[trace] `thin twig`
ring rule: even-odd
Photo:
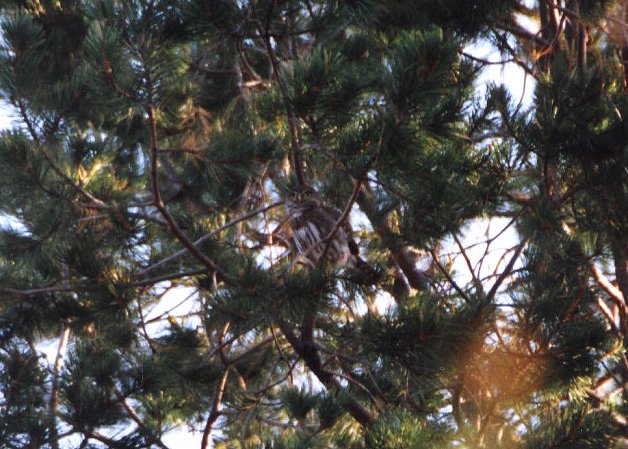
[[[334,226],[327,236],[320,241],[310,246],[301,256],[304,257],[314,248],[326,242],[326,246],[320,258],[323,261],[330,246],[331,241],[348,217],[354,204],[357,200],[359,194],[363,183],[367,177],[368,172],[377,161],[384,148],[387,144],[391,134],[385,140],[384,135],[385,128],[382,128],[377,148],[366,163],[363,169],[363,176],[357,179],[351,195],[343,211],[335,223]],[[393,129],[395,129],[401,124],[398,120]]]
[[[181,272],[170,273],[158,276],[151,278],[134,281],[129,285],[137,287],[146,286],[150,286],[164,281],[168,281],[206,274],[208,270],[204,269],[198,270],[192,270]]]
[[[459,53],[463,56],[472,60],[480,63],[484,65],[504,65],[508,63],[514,62],[516,60],[513,58],[505,60],[493,61],[492,61],[479,57],[473,55],[463,50],[459,51]]]
[[[479,294],[483,294],[483,287],[475,272],[471,261],[457,235],[454,232],[453,236],[454,240],[459,248],[464,259],[470,274],[472,278],[472,281],[478,293]]]
[[[436,265],[439,270],[445,277],[452,286],[466,302],[471,302],[471,300],[467,293],[457,284],[451,275],[448,271],[440,262],[437,255],[433,249],[429,249],[430,254],[432,255],[432,259]]]
[[[265,212],[282,204],[283,204],[282,200],[257,209],[235,218],[229,221],[223,225],[202,236],[193,242],[192,243],[195,247],[200,245],[212,237],[225,230],[241,222],[249,219],[261,213]],[[157,268],[165,264],[173,261],[185,254],[188,250],[184,249],[176,252],[145,268],[134,275],[134,278],[139,278],[147,274]]]
[[[137,412],[127,401],[124,395],[117,386],[113,385],[113,390],[116,397],[116,401],[122,406],[127,413],[130,418],[137,424],[140,429],[147,434],[150,440],[155,444],[162,449],[169,449],[158,436],[155,435],[150,428],[144,421]]]
[[[0,287],[0,293],[14,295],[24,297],[30,297],[42,294],[60,292],[92,291],[98,289],[98,286],[91,284],[90,285],[80,286],[58,286],[42,287],[27,289],[18,289],[14,288]]]
[[[261,341],[247,348],[240,353],[236,356],[230,359],[229,360],[229,364],[232,365],[238,362],[248,356],[252,353],[269,344],[275,340],[272,336],[268,336]]]

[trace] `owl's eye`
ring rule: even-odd
[[[311,200],[317,196],[316,192],[311,188],[306,187],[302,186],[296,188],[288,193],[287,198],[294,202],[302,203]]]

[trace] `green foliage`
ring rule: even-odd
[[[390,360],[392,363],[399,364],[416,375],[418,381],[429,383],[430,379],[441,374],[447,375],[464,354],[478,344],[474,336],[483,335],[488,324],[490,316],[484,307],[473,305],[461,308],[454,313],[446,313],[430,298],[409,298],[415,304],[410,308],[401,309],[396,316],[386,317],[381,321],[373,319],[366,319],[363,324],[362,334],[365,338],[365,352]]]
[[[308,414],[316,405],[317,401],[317,397],[311,393],[303,389],[292,388],[282,391],[280,395],[281,399],[290,415],[297,420],[304,420]]]
[[[381,26],[385,28],[409,28],[418,26],[424,28],[434,24],[438,26],[446,26],[462,36],[473,37],[486,30],[490,23],[499,22],[505,18],[516,2],[510,1],[481,0],[477,1],[445,0],[422,0],[418,1],[404,0],[402,1],[387,1],[380,5],[381,17]]]
[[[0,427],[0,441],[15,442],[20,442],[26,445],[44,441],[47,434],[47,427],[44,419],[46,384],[48,377],[39,364],[38,356],[22,345],[16,344],[3,345],[0,355],[0,363],[1,371],[0,380],[2,387],[0,391],[5,409]]]
[[[388,87],[387,96],[391,104],[399,114],[411,113],[415,111],[434,108],[438,103],[438,96],[445,92],[444,88],[451,80],[455,68],[454,63],[456,59],[456,44],[452,41],[445,41],[441,30],[434,30],[426,33],[416,32],[401,33],[392,43],[387,63],[389,67],[383,81],[384,86]]]
[[[345,412],[342,407],[342,397],[338,397],[333,392],[331,393],[323,394],[317,398],[316,407],[316,411],[320,424],[320,429],[325,429],[330,427],[336,423]]]
[[[218,378],[218,372],[217,368],[206,360],[206,346],[203,342],[201,337],[196,330],[180,327],[173,323],[169,333],[155,340],[155,344],[159,347],[158,356],[156,359],[158,368],[162,367],[173,372],[185,382],[191,382],[210,383]],[[143,366],[142,370],[145,373]]]
[[[62,379],[61,387],[67,403],[67,412],[79,428],[85,429],[116,424],[125,418],[122,408],[111,394],[111,390],[120,368],[119,356],[112,351],[100,350],[90,345],[82,347],[77,347],[74,353],[69,356],[65,368],[65,374]]]
[[[559,409],[544,416],[539,425],[525,441],[522,447],[531,449],[542,448],[604,448],[613,448],[613,436],[614,430],[611,421],[606,413],[600,412],[586,413],[580,408],[572,409]]]
[[[628,278],[627,70],[623,60],[627,44],[617,1],[317,0],[154,0],[0,1],[0,94],[16,123],[0,133],[0,447],[9,449],[166,448],[173,432],[185,430],[204,448],[326,449],[415,448],[615,448],[624,443],[626,413],[626,354]],[[350,222],[361,259],[342,266],[311,266],[294,246],[286,208],[280,206],[289,189],[302,183],[315,187],[327,207],[347,212],[347,224],[337,223],[336,238]],[[512,84],[483,86],[482,71],[496,64],[498,56],[525,69],[535,95],[519,97]],[[538,33],[525,23],[540,23]]]
[[[378,422],[365,434],[363,449],[399,449],[406,448],[410,449],[447,447],[446,430],[417,419],[407,412],[407,411],[392,412],[379,418]]]

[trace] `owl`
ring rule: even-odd
[[[284,201],[284,205],[292,231],[292,236],[298,253],[302,255],[311,266],[318,266],[324,257],[325,263],[333,267],[349,266],[358,269],[370,278],[375,276],[374,270],[359,256],[359,249],[352,237],[352,228],[346,219],[340,226],[330,240],[322,242],[335,229],[336,223],[342,214],[339,210],[325,205],[319,193],[311,187],[306,185],[299,185],[288,193]]]

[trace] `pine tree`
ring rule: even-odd
[[[17,119],[15,127],[0,134],[0,406],[0,448],[168,448],[167,438],[174,428],[197,432],[198,448],[618,448],[627,445],[628,347],[628,125],[628,3],[622,1],[296,0],[18,0],[1,2],[0,92]],[[296,258],[281,202],[287,190],[300,183],[314,186],[329,205],[351,214],[362,255],[379,275],[375,284],[351,268],[310,267]],[[523,69],[534,82],[534,95],[528,108],[504,86],[479,87],[478,76],[490,64],[468,50],[480,41]],[[538,34],[521,25],[526,18],[538,21]],[[513,236],[502,249],[503,233]]]

